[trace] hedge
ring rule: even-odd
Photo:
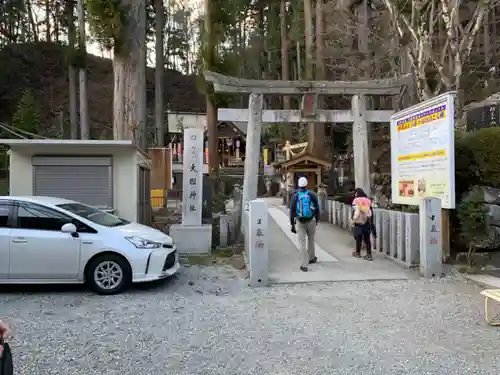
[[[455,176],[457,197],[459,197],[465,192],[475,185],[483,185],[498,188],[500,188],[500,127],[491,127],[468,133],[457,133],[455,141],[455,166],[456,172]]]

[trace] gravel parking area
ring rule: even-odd
[[[254,374],[265,375],[339,374],[360,375],[424,374],[449,375],[498,375],[500,371],[500,330],[487,326],[482,319],[482,299],[478,294],[479,289],[460,280],[365,282],[278,286],[262,289],[248,289],[237,271],[223,267],[192,267],[184,268],[178,278],[157,285],[137,288],[123,295],[104,297],[94,295],[80,288],[35,288],[23,288],[12,292],[12,287],[1,287],[0,292],[0,316],[12,324],[15,335],[13,345],[17,375],[138,375]]]

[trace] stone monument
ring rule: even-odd
[[[267,205],[263,200],[257,199],[249,202],[248,229],[248,245],[249,262],[250,286],[267,286],[268,284],[268,226],[268,216]]]
[[[428,197],[421,200],[419,209],[420,233],[420,272],[422,276],[427,278],[436,277],[441,277],[443,272],[442,269],[442,232],[441,202],[439,198]]]
[[[184,144],[183,177],[182,224],[178,224],[170,226],[170,235],[173,239],[179,252],[185,254],[209,254],[211,251],[212,235],[212,225],[202,225],[202,210],[203,176],[202,172],[203,164],[203,129],[193,128],[188,128],[184,130]]]

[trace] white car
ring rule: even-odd
[[[176,248],[171,238],[158,230],[122,219],[116,216],[78,202],[59,198],[45,197],[25,197],[3,196],[0,200],[0,284],[20,284],[87,283],[98,294],[115,294],[121,292],[132,283],[147,282],[166,278],[176,273],[180,266]]]

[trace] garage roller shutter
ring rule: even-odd
[[[34,187],[35,195],[58,197],[74,200],[99,208],[112,208],[112,168],[110,158],[60,158],[38,157],[33,159],[34,171]]]

